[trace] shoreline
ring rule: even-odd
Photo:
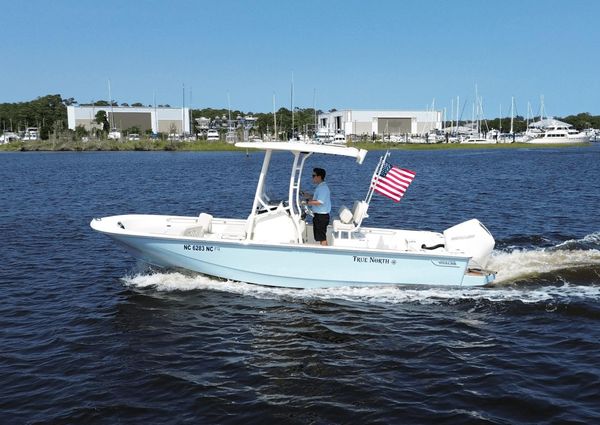
[[[169,151],[174,152],[245,151],[247,148],[238,148],[231,144],[224,142],[212,142],[200,141],[188,142],[142,141],[128,142],[104,141],[88,142],[64,141],[59,142],[39,141],[31,142],[16,142],[0,145],[0,152],[128,152],[132,151],[149,152]],[[372,150],[435,150],[478,149],[515,149],[524,148],[533,149],[542,148],[585,147],[593,146],[592,142],[561,144],[503,143],[483,144],[438,143],[422,144],[379,142],[359,142],[355,143],[349,142],[346,146]]]

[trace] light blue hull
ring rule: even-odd
[[[221,278],[271,286],[299,288],[320,288],[345,286],[396,285],[478,286],[492,282],[494,274],[465,274],[470,258],[449,255],[438,256],[427,253],[420,254],[388,251],[362,250],[334,247],[322,247],[314,245],[280,245],[249,243],[238,241],[205,241],[201,240],[163,237],[150,237],[105,233],[120,243],[134,256],[148,263],[163,267],[178,267]]]

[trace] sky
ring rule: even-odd
[[[28,101],[52,93],[84,103],[109,98],[108,87],[110,81],[112,99],[119,103],[184,105],[193,108],[229,108],[249,112],[271,112],[274,106],[291,108],[293,83],[293,105],[300,108],[402,110],[446,109],[448,119],[459,95],[461,119],[471,119],[476,88],[482,103],[484,117],[510,116],[511,97],[515,96],[515,113],[526,117],[529,103],[534,114],[539,114],[542,95],[546,115],[558,117],[585,112],[600,116],[600,2],[595,0],[504,0],[500,2],[465,0],[394,1],[374,0],[296,0],[263,1],[105,0],[0,0],[2,55],[0,70],[0,103]]]

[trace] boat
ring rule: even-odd
[[[460,141],[461,144],[492,144],[498,142],[495,140],[486,138],[478,136],[472,136]]]
[[[207,136],[206,140],[209,141],[218,141],[219,139],[219,133],[217,130],[213,129],[209,129],[207,132]]]
[[[24,141],[35,141],[39,139],[39,132],[37,127],[28,127],[23,134],[21,139]]]
[[[332,142],[335,135],[336,134],[329,129],[323,127],[318,129],[318,130],[315,134],[315,142],[321,144],[327,144]]]
[[[112,128],[107,137],[110,140],[120,140],[122,136],[121,132],[116,128]]]
[[[21,140],[20,136],[16,133],[11,131],[7,131],[0,135],[0,144],[7,144],[14,141],[18,141]]]
[[[292,142],[238,142],[236,147],[246,149],[256,149],[265,153],[251,208],[246,218],[217,218],[206,212],[193,216],[147,215],[139,214],[119,215],[92,219],[91,228],[113,239],[135,257],[154,266],[188,270],[223,279],[269,286],[297,288],[323,288],[347,286],[425,285],[466,287],[487,285],[495,279],[495,273],[485,269],[496,242],[490,232],[476,218],[466,221],[440,232],[371,227],[364,226],[363,221],[367,218],[374,187],[381,177],[389,155],[389,151],[379,159],[365,198],[354,201],[352,208],[342,207],[327,231],[328,246],[322,246],[313,239],[312,224],[305,221],[310,212],[301,201],[301,179],[306,160],[313,155],[334,155],[340,160],[351,158],[361,165],[368,151],[353,147]],[[286,200],[271,201],[264,191],[272,160],[284,158],[283,154],[271,155],[275,152],[286,152],[293,155]]]
[[[339,145],[345,145],[347,142],[345,135],[341,133],[336,133],[334,136],[332,141],[331,142],[332,144]]]
[[[530,124],[526,133],[530,138],[525,142],[535,144],[559,144],[582,143],[590,142],[590,136],[584,132],[580,132],[573,128],[573,126],[569,124],[552,118],[548,118]]]

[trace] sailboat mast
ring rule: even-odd
[[[274,127],[274,140],[278,140],[277,125],[276,113],[275,106],[275,93],[273,93],[273,109]]]
[[[111,132],[114,128],[114,111],[112,98],[111,93],[111,88],[110,79],[108,79],[108,87],[109,97],[109,101],[111,108]]]
[[[479,137],[480,133],[479,114],[479,103],[478,88],[476,83],[475,85],[475,109],[474,107],[475,112],[474,112],[476,123],[477,133],[477,137]]]
[[[456,107],[456,120],[455,135],[458,135],[459,117],[459,104],[460,104],[459,100],[460,100],[459,96],[457,96]]]
[[[153,95],[154,114],[154,118],[155,134],[157,134],[159,133],[158,124],[157,113],[156,98],[156,94],[154,90]]]
[[[499,111],[499,133],[502,134],[502,106],[500,102]]]
[[[293,140],[294,137],[294,129],[295,125],[294,118],[294,76],[292,71],[291,91],[291,105],[292,125],[291,134]]]
[[[511,136],[514,132],[514,95],[511,99],[511,114],[510,131]]]
[[[317,114],[316,107],[316,87],[313,92],[313,102],[314,120],[314,132],[316,135],[318,124]],[[313,137],[315,137],[314,134]]]

